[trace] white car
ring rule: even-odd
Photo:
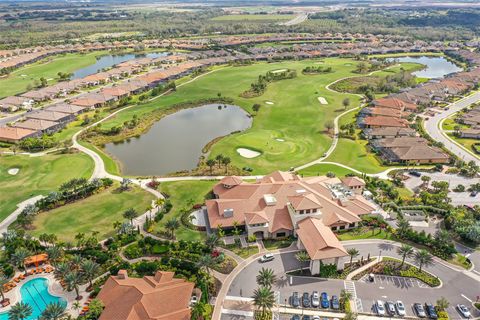
[[[263,255],[259,260],[262,264],[263,263],[274,260],[274,258],[273,254],[267,254]]]
[[[398,300],[399,301],[396,301],[395,305],[397,312],[399,316],[405,316],[406,314],[405,306],[404,305],[402,301]]]
[[[317,291],[313,291],[311,299],[311,303],[312,307],[319,307],[320,303],[320,299],[319,292]]]
[[[471,313],[470,312],[466,306],[462,304],[458,304],[457,307],[458,310],[462,316],[466,318],[470,318],[471,317]]]
[[[375,303],[375,308],[379,316],[384,316],[386,313],[384,302],[381,300],[377,300]]]

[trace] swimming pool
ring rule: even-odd
[[[35,278],[23,284],[20,289],[21,297],[23,302],[29,304],[32,308],[32,315],[24,320],[34,320],[38,319],[43,311],[49,303],[58,302],[62,303],[65,307],[67,304],[65,300],[59,297],[52,296],[48,291],[48,280],[45,278]],[[8,312],[0,313],[0,320],[8,320]]]

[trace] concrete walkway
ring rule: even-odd
[[[22,202],[17,205],[17,209],[2,221],[0,223],[0,235],[7,231],[9,226],[16,221],[16,220],[18,216],[26,206],[35,204],[38,200],[42,199],[43,198],[42,194],[37,196],[33,197]]]

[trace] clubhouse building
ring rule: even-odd
[[[364,181],[357,177],[349,177],[341,179],[323,176],[307,178],[302,178],[293,173],[277,171],[253,183],[244,182],[240,177],[230,176],[223,179],[212,189],[216,199],[207,200],[205,207],[209,227],[214,230],[220,227],[227,229],[231,228],[235,225],[244,226],[248,236],[254,235],[259,238],[281,238],[294,235],[298,240],[298,247],[307,251],[311,259],[310,269],[313,274],[319,271],[320,261],[324,264],[336,264],[338,268],[342,269],[341,259],[348,254],[333,232],[357,227],[363,215],[375,212],[375,206],[361,195],[365,185]]]

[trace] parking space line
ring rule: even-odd
[[[471,303],[472,303],[472,300],[463,294],[460,295],[467,300]]]

